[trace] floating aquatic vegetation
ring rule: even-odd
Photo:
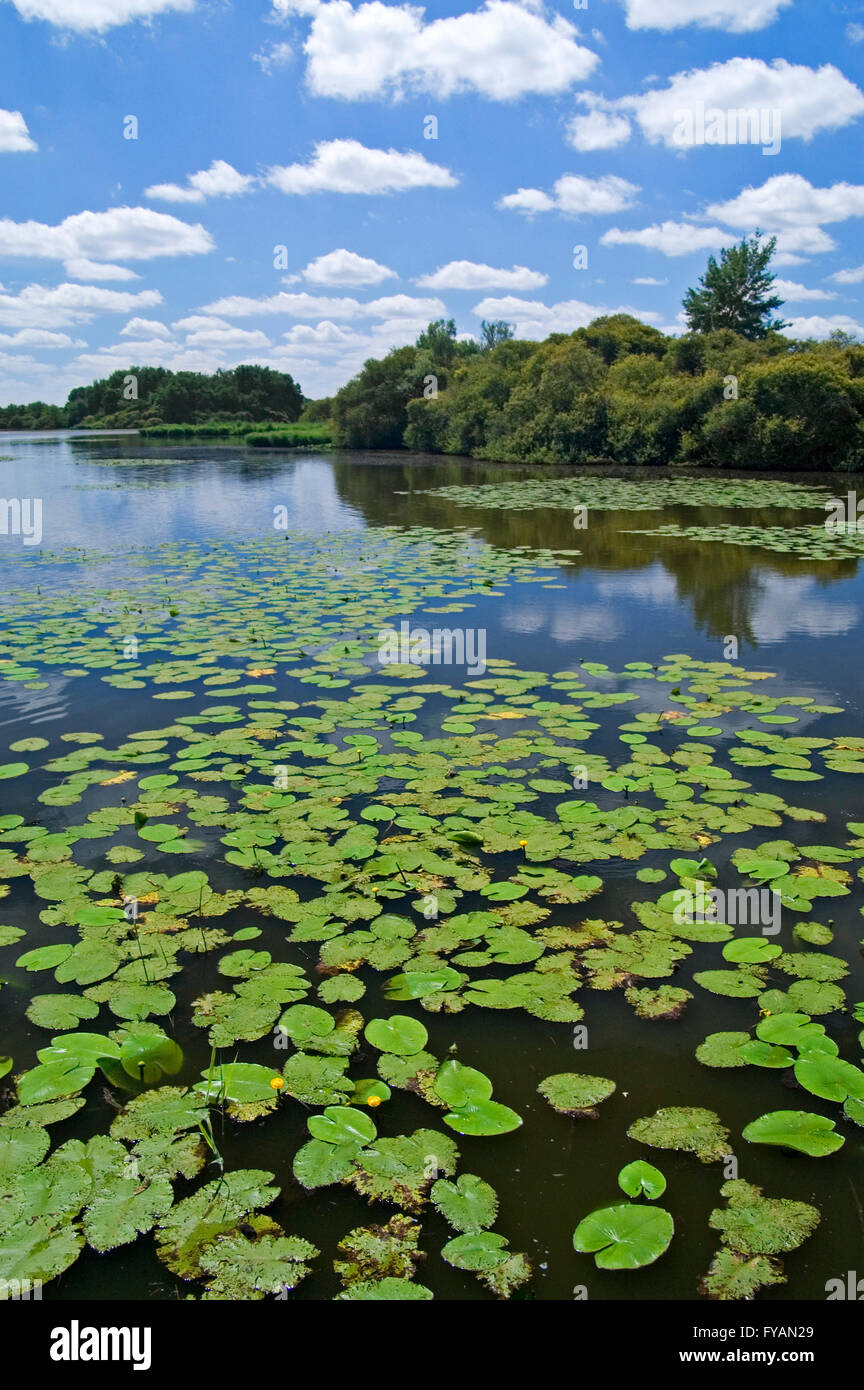
[[[606,474],[584,474],[574,478],[527,477],[515,482],[477,485],[450,485],[428,490],[425,495],[444,498],[466,507],[492,508],[510,511],[556,508],[570,510],[579,505],[598,510],[660,510],[672,505],[744,508],[775,506],[800,509],[823,508],[828,490],[766,478],[715,479],[701,474],[697,477],[653,477],[643,480],[610,476]]]
[[[618,1204],[592,1213],[580,1222],[574,1234],[574,1248],[581,1252],[594,1253],[597,1267],[603,1269],[636,1269],[652,1263],[666,1251],[674,1235],[674,1223],[670,1213],[661,1208],[629,1204]]]
[[[791,1149],[811,1157],[824,1157],[837,1151],[845,1142],[843,1136],[835,1132],[833,1120],[823,1116],[798,1110],[781,1110],[766,1114],[748,1124],[743,1131],[743,1136],[748,1142],[779,1146]]]
[[[616,1084],[606,1078],[572,1073],[562,1073],[546,1077],[539,1085],[537,1089],[558,1113],[573,1116],[597,1118],[598,1113],[597,1106],[615,1092]]]
[[[704,1163],[719,1161],[730,1155],[730,1140],[728,1132],[714,1111],[701,1107],[666,1107],[658,1110],[654,1115],[637,1120],[627,1131],[628,1137],[657,1148],[679,1150],[695,1154]]]
[[[720,1300],[752,1299],[761,1288],[786,1283],[786,1278],[778,1262],[760,1255],[747,1258],[731,1250],[721,1249],[715,1256],[707,1273],[700,1283],[699,1291],[709,1298]]]
[[[721,1194],[727,1201],[726,1207],[715,1209],[709,1217],[709,1225],[721,1232],[723,1244],[744,1255],[777,1255],[797,1248],[813,1233],[820,1221],[819,1211],[809,1204],[785,1199],[764,1198],[760,1189],[741,1179],[733,1179],[722,1185]]]
[[[11,1103],[0,1114],[0,1216],[16,1214],[14,1238],[0,1226],[0,1276],[53,1278],[71,1267],[81,1250],[154,1239],[165,1267],[207,1299],[282,1296],[305,1277],[318,1251],[264,1214],[294,1172],[296,1197],[339,1183],[344,1197],[397,1208],[392,1220],[351,1230],[338,1252],[344,1299],[427,1299],[432,1293],[415,1279],[422,1221],[438,1212],[454,1229],[443,1258],[503,1298],[523,1285],[531,1266],[493,1227],[499,1206],[474,1137],[530,1135],[530,1097],[523,1117],[496,1098],[508,1081],[455,1059],[469,1056],[463,1021],[475,1009],[508,1011],[517,1029],[540,1019],[553,1037],[623,997],[639,1020],[675,1020],[684,1007],[752,1010],[751,1030],[709,1034],[696,1053],[705,1067],[748,1067],[768,1090],[787,1069],[805,1089],[864,1121],[861,1073],[814,1019],[845,1009],[846,942],[815,916],[857,889],[864,825],[850,821],[846,845],[801,844],[781,837],[825,819],[785,784],[864,771],[864,742],[847,735],[795,736],[783,725],[841,712],[771,683],[771,673],[672,653],[616,671],[591,660],[548,675],[491,655],[479,677],[377,662],[378,631],[410,612],[459,612],[500,598],[512,583],[552,579],[556,552],[495,552],[472,533],[385,529],[354,535],[130,551],[124,575],[100,586],[96,558],[24,557],[35,585],[12,594],[0,660],[0,683],[59,676],[122,711],[102,736],[84,731],[11,744],[1,775],[17,809],[0,817],[0,880],[27,926],[0,927],[0,945],[36,1040],[3,1061]],[[677,920],[674,882],[704,904],[712,886],[775,890],[796,921],[793,941],[740,934],[719,920]],[[618,1204],[603,1229],[587,1228],[602,1268],[638,1268],[666,1250],[673,1230],[654,1208]],[[730,1152],[722,1117],[702,1107],[666,1107],[630,1126],[632,1139],[714,1161]],[[540,1094],[562,1113],[590,1113],[616,1089],[605,1077],[560,1071],[540,1082]],[[718,1256],[705,1283],[711,1297],[777,1280],[767,1257],[737,1247]],[[233,1145],[255,1143],[259,1124],[284,1150],[284,1173],[232,1168]],[[839,1148],[841,1135],[755,1121],[745,1138]],[[620,1175],[628,1197],[658,1198],[666,1179],[639,1159]],[[48,1128],[82,1112],[111,1134],[53,1145]],[[427,1126],[398,1134],[392,1095],[402,1105],[426,1105]],[[710,480],[713,505],[749,505],[743,484]],[[807,490],[771,484],[776,505],[815,505]],[[464,1173],[449,1130],[465,1136],[479,1173]],[[138,632],[136,656],[122,654],[130,627]],[[577,763],[592,790],[573,785]],[[178,1179],[197,1186],[178,1200]]]
[[[809,560],[832,561],[847,559],[859,559],[864,553],[864,535],[856,531],[830,531],[823,525],[786,527],[782,526],[748,526],[726,525],[683,526],[672,523],[649,530],[634,531],[630,534],[669,537],[706,543],[754,547],[781,554],[787,554]]]

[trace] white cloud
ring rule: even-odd
[[[741,233],[714,225],[705,227],[691,222],[666,221],[639,229],[622,229],[614,227],[607,230],[600,239],[602,245],[632,245],[659,252],[671,258],[703,251],[715,251],[739,241]],[[799,264],[806,257],[835,249],[835,243],[820,227],[786,227],[776,232],[777,248],[773,263],[777,266]],[[722,207],[709,208],[709,213],[720,217]],[[755,231],[759,223],[758,217],[750,229]]]
[[[570,333],[581,327],[585,327],[597,317],[609,313],[628,313],[645,320],[656,320],[657,314],[638,311],[628,307],[608,309],[576,300],[563,301],[550,305],[513,296],[487,297],[474,306],[472,312],[482,319],[502,319],[514,323],[516,337],[534,339],[543,338],[554,332]]]
[[[82,32],[102,32],[138,19],[146,20],[170,11],[191,11],[197,0],[11,0],[20,16],[26,20],[39,19],[61,28]]]
[[[27,125],[21,112],[0,109],[0,153],[7,152],[14,152],[35,151],[38,147],[29,134]]]
[[[0,346],[16,348],[21,347],[47,349],[66,349],[87,346],[82,340],[74,340],[66,334],[37,329],[23,329],[10,335],[0,333]]]
[[[301,277],[310,283],[325,286],[355,286],[376,285],[389,278],[398,278],[394,271],[370,258],[364,257],[342,248],[320,256],[309,263],[301,273]]]
[[[135,293],[110,290],[99,287],[65,283],[51,288],[35,284],[29,285],[17,294],[4,292],[0,286],[0,324],[10,327],[33,327],[53,329],[91,321],[97,313],[128,313],[138,308],[149,307],[162,302],[162,295],[154,289]]]
[[[304,50],[307,58],[306,83],[315,95],[353,100],[398,97],[420,91],[444,98],[460,92],[475,92],[494,100],[511,100],[529,93],[560,93],[587,77],[598,62],[596,55],[578,43],[578,30],[560,15],[545,16],[541,7],[505,0],[488,0],[480,9],[426,22],[423,6],[386,4],[376,0],[353,7],[347,0],[298,5],[295,0],[275,0],[275,12],[311,15],[312,25]]]
[[[317,346],[343,345],[351,340],[351,334],[340,328],[330,320],[324,320],[316,326],[303,324],[296,325],[281,336],[289,343]]]
[[[864,338],[864,326],[845,315],[834,315],[829,317],[817,316],[796,318],[782,331],[785,336],[793,338],[809,338],[824,339],[837,330]]]
[[[500,209],[518,211],[530,216],[551,210],[555,207],[555,201],[547,194],[538,189],[521,188],[515,193],[501,198],[496,205]]]
[[[661,141],[671,148],[686,148],[675,135],[683,113],[692,113],[701,106],[722,111],[751,112],[761,113],[779,112],[782,139],[797,137],[808,139],[821,130],[835,130],[849,123],[864,112],[864,94],[835,67],[827,63],[817,70],[778,59],[769,64],[757,59],[740,57],[705,68],[674,74],[666,87],[623,98],[613,106],[633,113],[646,139],[653,143]]]
[[[259,330],[245,330],[233,325],[218,326],[212,323],[208,327],[196,329],[187,336],[185,347],[203,346],[245,350],[270,347],[270,341],[266,334]]]
[[[499,268],[466,260],[450,262],[431,273],[419,278],[416,282],[420,287],[438,290],[454,289],[476,291],[486,289],[528,290],[542,288],[548,281],[548,275],[515,264],[511,269]]]
[[[256,182],[255,177],[241,174],[224,160],[214,160],[209,168],[190,175],[186,187],[171,183],[153,185],[146,189],[146,197],[165,201],[187,203],[199,203],[210,197],[231,197],[243,194]]]
[[[170,10],[194,10],[195,0],[12,0],[15,7],[22,19],[41,19],[62,29],[74,29],[79,33],[102,33],[135,19],[151,19]]]
[[[446,307],[440,299],[424,299],[403,295],[390,296],[363,303],[354,298],[315,296],[305,293],[281,293],[262,299],[239,296],[229,296],[205,306],[201,313],[208,315],[221,315],[228,319],[265,315],[285,315],[295,318],[348,320],[369,317],[396,319],[408,316],[422,316],[427,320],[446,314]]]
[[[622,0],[626,11],[628,29],[653,29],[667,31],[691,25],[707,28],[719,28],[731,33],[743,33],[756,31],[774,22],[782,8],[791,4],[793,0]]]
[[[828,300],[837,298],[836,292],[813,288],[808,288],[796,282],[778,278],[773,287],[775,292],[788,302],[802,302],[812,300]]]
[[[801,264],[808,257],[836,250],[836,242],[820,227],[783,228],[775,233],[777,237],[777,249],[773,262],[775,266]]]
[[[446,305],[438,298],[417,298],[407,295],[401,294],[376,299],[361,306],[361,316],[370,316],[393,320],[405,318],[420,319],[425,323],[446,313]]]
[[[199,314],[185,317],[175,321],[171,325],[171,329],[177,332],[191,333],[201,329],[216,327],[226,328],[230,326],[226,320],[207,314]]]
[[[247,317],[258,315],[284,315],[296,318],[320,318],[324,316],[346,320],[358,317],[361,305],[355,298],[329,298],[325,296],[313,296],[307,293],[287,293],[283,291],[269,297],[259,298],[240,296],[228,296],[203,306],[202,314],[223,316],[227,319]]]
[[[597,99],[586,95],[580,99],[590,108],[587,114],[573,117],[568,123],[566,131],[567,142],[579,151],[588,152],[615,147],[628,141],[631,133],[631,125],[627,117],[601,105]]]
[[[644,277],[635,277],[632,283],[640,285],[653,286],[660,286],[668,284],[668,278],[660,279],[649,276]]]
[[[633,205],[639,187],[616,175],[605,175],[595,178],[578,175],[564,175],[555,182],[552,196],[535,189],[520,189],[516,194],[506,195],[495,204],[499,209],[514,210],[530,215],[554,209],[572,216],[609,214],[625,210]]]
[[[453,187],[458,181],[448,169],[427,160],[419,153],[412,151],[403,152],[368,148],[355,139],[337,139],[316,144],[313,157],[308,163],[271,167],[266,180],[284,193],[304,195],[319,192],[334,192],[346,194],[381,194],[405,191],[421,187]]]
[[[257,63],[265,74],[270,75],[278,69],[287,65],[293,60],[294,52],[292,45],[286,41],[272,44],[253,55],[253,61]]]
[[[120,331],[121,336],[139,337],[144,334],[154,338],[171,339],[171,331],[165,324],[159,321],[134,316]]]
[[[124,207],[98,213],[87,211],[68,217],[57,226],[31,221],[18,223],[8,219],[0,219],[0,257],[59,260],[69,264],[72,275],[84,260],[101,264],[122,260],[199,254],[213,250],[214,243],[210,235],[200,224],[192,225],[150,209]]]
[[[72,278],[84,280],[119,281],[127,281],[139,279],[140,275],[127,267],[94,261],[84,257],[74,257],[66,261],[65,266],[66,273]]]
[[[602,245],[632,245],[659,251],[666,256],[675,257],[705,250],[715,250],[727,244],[731,238],[731,234],[716,227],[701,227],[688,223],[668,221],[661,224],[654,224],[645,228],[624,230],[614,227],[606,231],[600,239]]]
[[[864,26],[855,22],[851,22],[846,26],[845,33],[847,40],[853,43],[859,43],[864,41]]]
[[[840,183],[824,188],[816,188],[801,174],[783,174],[771,178],[759,187],[750,186],[731,200],[710,205],[706,215],[740,228],[760,228],[768,231],[790,229],[816,228],[825,222],[835,222],[864,215],[864,185]]]
[[[857,284],[864,281],[864,264],[857,267],[838,271],[829,277],[837,284]]]

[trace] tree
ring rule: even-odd
[[[652,354],[658,357],[662,356],[666,350],[667,341],[661,332],[628,314],[620,313],[614,315],[598,317],[585,328],[577,330],[576,336],[602,357],[609,366],[621,356],[637,354]]]
[[[763,241],[758,231],[752,238],[744,237],[738,244],[721,250],[719,264],[714,256],[709,257],[707,270],[699,280],[698,287],[689,289],[682,303],[690,330],[701,334],[727,328],[743,337],[752,340],[764,338],[769,331],[777,331],[789,325],[785,321],[769,318],[773,311],[781,307],[783,299],[771,293],[775,278],[767,269],[776,247],[776,237]]]
[[[481,323],[481,350],[486,351],[490,350],[502,342],[512,340],[514,335],[512,325],[503,320],[489,321],[483,319]]]
[[[428,351],[435,362],[445,366],[450,364],[456,354],[456,324],[452,318],[447,320],[441,319],[430,322],[425,330],[420,333],[416,342],[417,349]]]

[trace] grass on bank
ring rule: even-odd
[[[195,424],[164,424],[145,427],[139,431],[142,436],[157,439],[214,439],[223,438],[244,443],[251,447],[326,447],[332,443],[332,432],[328,421],[305,421],[275,424],[244,421],[212,421]]]

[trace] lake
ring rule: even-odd
[[[0,1277],[44,1278],[46,1299],[177,1298],[212,1286],[254,1298],[235,1247],[220,1264],[202,1237],[183,1251],[177,1207],[224,1172],[265,1169],[279,1195],[245,1204],[229,1185],[221,1236],[253,1245],[268,1236],[256,1209],[316,1249],[290,1298],[328,1300],[340,1294],[340,1240],[402,1212],[421,1223],[370,1277],[410,1276],[440,1299],[493,1299],[495,1290],[445,1246],[472,1225],[446,1183],[473,1173],[498,1194],[482,1221],[531,1264],[482,1256],[517,1299],[693,1300],[720,1244],[721,1187],[730,1176],[819,1212],[819,1224],[796,1249],[727,1243],[737,1266],[760,1251],[781,1262],[786,1283],[765,1284],[760,1300],[824,1299],[826,1282],[857,1268],[864,1230],[857,1004],[863,997],[859,868],[864,857],[864,746],[860,670],[864,590],[858,538],[824,541],[825,478],[510,466],[420,454],[253,453],[240,446],[149,444],[133,436],[0,436],[2,498],[42,499],[39,543],[0,533],[4,626],[0,664],[0,882],[7,886],[0,927],[4,1076],[0,1135],[51,1134],[15,1171],[40,1163],[54,1201],[50,1222],[34,1194],[25,1216],[43,1241]],[[594,1209],[626,1203],[615,1174],[638,1159],[663,1172],[675,1238],[646,1268],[605,1269],[573,1248],[573,1230]],[[674,930],[666,893],[708,883],[776,893],[777,922]],[[402,625],[483,634],[485,666],[379,661],[380,633]],[[820,1158],[741,1134],[757,1117],[785,1110],[827,1117],[845,1142]],[[737,1056],[759,1023],[785,1015],[811,1021],[817,1048]],[[93,1137],[114,1133],[95,1168],[117,1208],[58,1185]],[[567,1073],[615,1083],[614,1093],[562,1107],[595,1114],[559,1114],[537,1086]],[[147,1123],[145,1096],[198,1086],[195,1117]],[[123,1059],[78,1044],[78,1075],[52,1040],[122,1031]],[[660,1145],[627,1130],[665,1107],[688,1108]],[[365,1028],[394,1015],[422,1024],[422,1047],[412,1034]],[[448,1056],[474,1071],[441,1089],[434,1084]],[[42,1064],[29,1104],[17,1106],[13,1082]],[[421,1133],[415,1145],[366,1156],[378,1141]],[[695,1051],[716,1033],[731,1034],[707,1065]],[[328,1106],[362,1113],[358,1139],[343,1112],[322,1128]],[[722,954],[740,937],[757,939],[750,955]],[[829,1063],[850,1062],[848,1097]],[[146,1050],[164,1032],[177,1048]],[[128,1238],[111,1248],[111,1222]]]

